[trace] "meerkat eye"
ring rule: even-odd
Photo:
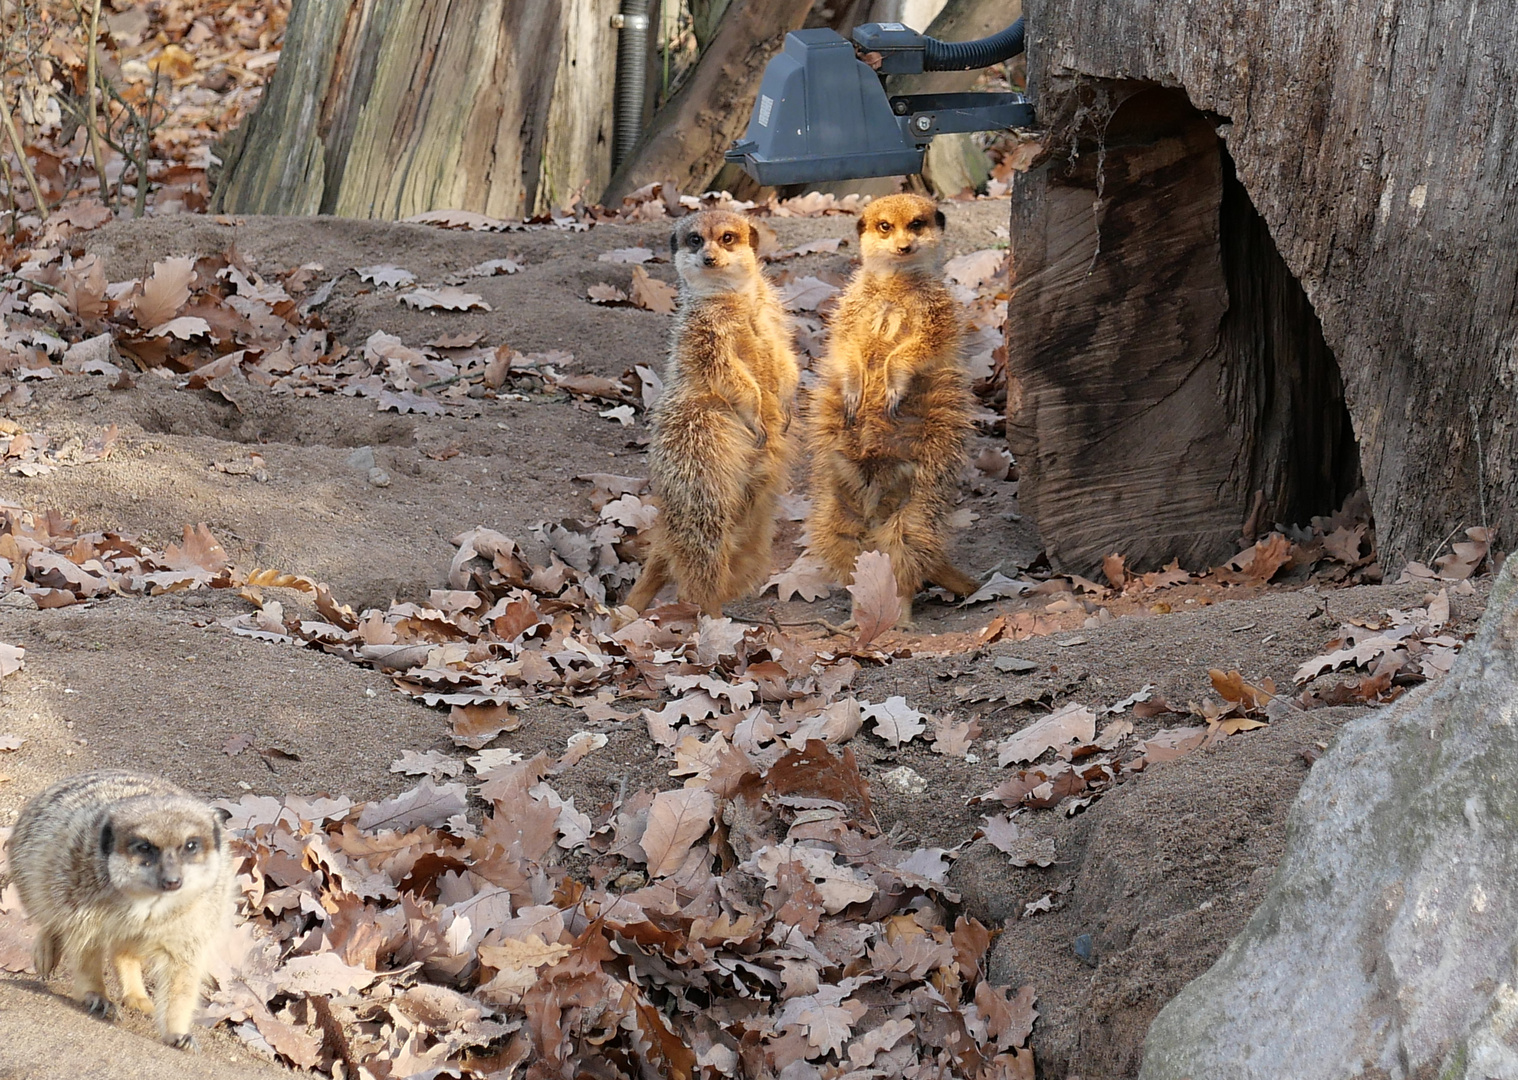
[[[183,850],[188,854],[195,854],[199,852],[202,845],[199,839],[193,838],[184,843]]]
[[[911,232],[916,233],[920,233],[925,227],[926,223],[921,219],[915,219],[910,222],[908,227]]]
[[[730,246],[736,241],[736,236],[731,232],[725,232],[721,238],[721,243],[725,246]]]
[[[133,855],[146,858],[156,854],[156,848],[150,843],[141,839],[131,841],[128,847],[128,851]]]
[[[881,221],[878,226],[879,231],[883,234],[888,234],[891,230],[892,227],[890,222],[886,221]]]
[[[702,237],[697,234],[692,234],[687,241],[688,246],[693,250],[699,250],[703,243]]]

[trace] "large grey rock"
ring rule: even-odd
[[[1141,1080],[1348,1080],[1355,1077],[1518,1080],[1518,653],[1518,558],[1507,560],[1475,639],[1441,683],[1386,713],[1372,713],[1347,725],[1304,783],[1290,818],[1285,854],[1260,908],[1214,966],[1182,991],[1156,1018],[1146,1040]]]

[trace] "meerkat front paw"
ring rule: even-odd
[[[860,391],[850,389],[844,392],[842,396],[843,404],[843,419],[845,427],[852,427],[856,424],[861,398]]]
[[[769,434],[766,426],[760,425],[754,429],[754,445],[755,449],[763,449],[768,445],[769,439]]]
[[[118,1007],[103,994],[93,991],[86,994],[81,1001],[88,1013],[107,1021],[115,1021],[120,1015]]]
[[[123,1003],[126,1007],[145,1014],[152,1015],[154,1011],[154,1002],[146,995],[126,994],[123,998]]]
[[[199,1046],[193,1034],[189,1032],[176,1034],[166,1034],[163,1041],[174,1048],[190,1052],[199,1052]]]

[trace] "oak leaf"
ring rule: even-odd
[[[138,327],[157,327],[171,320],[188,301],[190,296],[190,283],[194,274],[195,259],[187,257],[174,257],[155,263],[152,274],[143,285],[143,293],[133,301],[133,314]]]
[[[649,810],[646,826],[638,842],[647,856],[649,874],[654,877],[666,876],[680,869],[693,845],[705,834],[712,822],[715,809],[715,799],[712,793],[702,788],[686,788],[657,794]]]
[[[847,588],[853,598],[853,616],[858,629],[857,647],[865,647],[881,633],[894,626],[901,613],[902,599],[898,593],[890,555],[886,552],[869,551],[861,553],[856,559],[851,583]]]

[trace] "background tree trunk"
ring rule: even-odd
[[[787,33],[802,26],[814,0],[746,0],[728,4],[696,67],[665,106],[657,112],[635,148],[607,185],[602,201],[610,205],[637,188],[654,181],[672,181],[680,192],[698,193],[707,189],[724,165],[722,154],[745,131],[765,65],[780,49]]]
[[[499,0],[359,0],[341,4],[294,0],[280,62],[262,101],[228,151],[213,205],[224,211],[396,218],[430,209],[459,208],[508,217],[547,210],[581,188],[597,194],[609,171],[610,123],[616,37],[603,1],[573,0],[541,5]]]
[[[1489,524],[1507,541],[1518,532],[1518,450],[1518,217],[1509,212],[1518,178],[1513,137],[1518,22],[1473,0],[1406,0],[1402,3],[1221,0],[1179,7],[1154,0],[1028,0],[1031,84],[1053,153],[1015,187],[1012,235],[1018,285],[1009,310],[1009,435],[1024,467],[1021,491],[1055,558],[1069,568],[1088,568],[1107,551],[1125,549],[1152,563],[1177,555],[1201,563],[1226,554],[1245,522],[1288,521],[1332,504],[1358,467],[1370,494],[1384,563],[1426,557],[1454,527]],[[1155,86],[1182,87],[1187,103],[1174,102],[1188,133],[1172,144],[1176,112],[1147,109],[1138,98]],[[1337,405],[1340,384],[1358,455]]]

